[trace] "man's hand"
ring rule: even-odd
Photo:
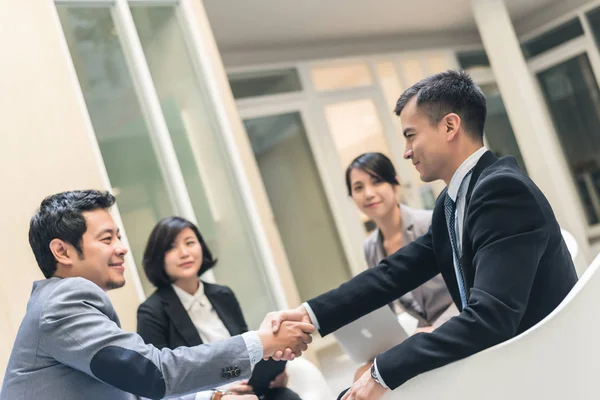
[[[370,370],[368,370],[355,382],[342,398],[342,400],[379,400],[386,392],[388,390],[371,378]]]
[[[432,333],[435,328],[432,326],[427,326],[425,327],[417,328],[413,334],[413,335],[419,333]]]
[[[270,389],[279,388],[283,388],[287,387],[288,380],[288,376],[286,371],[285,369],[282,373],[277,376],[274,380],[270,382],[269,387]]]
[[[283,321],[293,321],[304,322],[312,325],[312,322],[306,310],[302,305],[294,309],[272,312],[268,313],[261,324],[259,329],[266,328],[271,328],[274,333],[278,331],[280,326]]]
[[[228,388],[228,390],[232,392],[236,395],[254,395],[253,387],[249,385],[247,380],[243,380],[239,382],[237,382],[239,383]],[[236,397],[237,400],[240,397]]]
[[[234,394],[232,395],[225,395],[220,399],[225,400],[258,400],[257,396],[252,394],[253,395],[240,395]]]
[[[277,333],[274,333],[270,324],[260,328],[257,332],[263,344],[263,355],[265,359],[272,357],[277,360],[285,359],[286,360],[292,360],[300,355],[308,348],[308,344],[312,342],[312,338],[310,335],[315,329],[313,325],[305,322],[285,321],[280,325]],[[275,357],[277,352],[277,359]]]
[[[260,329],[270,327],[273,333],[277,333],[279,330],[283,321],[295,321],[307,323],[312,325],[312,322],[306,310],[303,306],[300,306],[295,309],[286,310],[268,313],[262,323]],[[276,351],[271,357],[275,360],[279,361],[282,360],[292,360],[300,354],[293,354],[296,352],[291,348],[286,348]],[[310,333],[314,332],[314,326],[313,329]],[[265,356],[265,360],[269,358]]]

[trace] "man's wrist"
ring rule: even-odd
[[[303,309],[303,310],[306,314],[310,320],[311,324],[313,324],[317,330],[320,330],[320,326],[318,321],[314,312],[308,303],[309,302],[304,302],[299,308]]]
[[[234,393],[230,391],[227,391],[215,390],[211,398],[211,400],[220,400],[223,396],[228,395],[233,395]]]
[[[377,360],[375,359],[371,368],[371,378],[380,385],[386,389],[390,389],[389,388],[385,383],[382,378],[377,367]]]

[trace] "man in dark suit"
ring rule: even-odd
[[[431,333],[417,334],[377,356],[373,365],[346,393],[342,399],[378,399],[389,389],[393,390],[414,376],[469,356],[518,335],[543,319],[562,301],[577,281],[575,269],[550,204],[536,185],[520,171],[513,157],[497,158],[482,145],[487,102],[481,91],[464,72],[448,71],[424,79],[405,91],[398,100],[395,112],[400,117],[406,142],[405,158],[410,159],[425,183],[442,178],[448,186],[437,199],[429,232],[385,259],[376,267],[364,272],[337,288],[310,300],[298,309],[305,311],[305,320],[312,323],[325,335],[388,303],[441,273],[460,313]],[[276,319],[272,321],[275,331],[281,319]]]

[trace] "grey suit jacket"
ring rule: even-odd
[[[438,274],[437,276],[398,299],[403,309],[419,321],[419,326],[438,326],[453,316],[458,315],[458,311],[453,302],[442,276]],[[426,233],[431,225],[432,211],[414,209],[402,204],[400,206],[403,226],[402,239],[402,248],[420,236]],[[364,252],[369,269],[375,266],[387,256],[383,246],[383,237],[379,229],[375,229],[369,237],[364,241]]]
[[[83,278],[52,278],[35,282],[24,319],[19,329],[8,364],[0,396],[1,400],[77,399],[100,400],[135,400],[135,395],[155,399],[192,393],[249,377],[251,373],[251,365],[244,340],[240,335],[220,342],[192,347],[183,347],[173,350],[166,349],[158,350],[154,346],[145,344],[140,335],[123,331],[120,327],[119,320],[108,296],[97,285]]]

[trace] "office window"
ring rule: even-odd
[[[600,7],[590,10],[586,15],[588,21],[593,33],[597,49],[600,51]]]
[[[269,95],[302,91],[302,87],[298,73],[295,68],[288,69],[248,72],[227,75],[234,98],[239,99]]]
[[[478,51],[458,52],[456,55],[459,63],[462,69],[466,70],[472,68],[485,67],[489,67],[490,63],[486,53],[484,50],[476,50]]]
[[[321,66],[314,66],[311,70],[312,78],[314,86],[317,91],[326,91],[371,85],[373,81],[371,74],[365,62],[355,62],[355,63]]]
[[[575,18],[530,40],[527,41],[522,44],[523,53],[526,59],[536,56],[544,52],[562,44],[570,40],[583,35],[584,33],[580,22],[578,18]]]
[[[582,54],[552,67],[542,72],[537,75],[554,122],[559,139],[579,192],[589,224],[596,224],[600,222],[600,91],[592,70],[587,54]]]
[[[173,215],[175,211],[156,152],[137,97],[133,83],[109,8],[57,6],[59,15],[100,149],[116,199],[132,252],[145,291],[148,295],[154,288],[147,280],[142,269],[142,257],[148,235],[155,223],[162,218]]]

